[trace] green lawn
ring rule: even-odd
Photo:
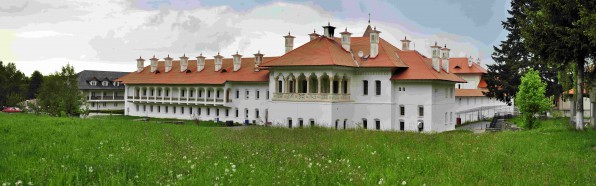
[[[147,185],[163,184],[200,185],[366,185],[380,184],[395,185],[404,183],[410,185],[594,185],[596,181],[596,131],[578,132],[565,129],[565,119],[552,120],[543,124],[541,129],[530,131],[477,134],[461,131],[431,134],[366,131],[360,130],[338,131],[320,128],[304,129],[293,129],[262,127],[201,127],[216,125],[205,123],[198,126],[190,122],[182,125],[147,122],[133,122],[131,117],[102,117],[93,119],[59,118],[21,114],[2,114],[0,116],[0,183],[14,184],[20,180],[25,185],[30,182],[35,185],[122,185],[126,184]]]

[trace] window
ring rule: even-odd
[[[249,99],[249,90],[244,91],[246,92],[246,97],[244,98]]]
[[[245,109],[245,118],[248,118],[249,116],[249,110],[247,109]]]
[[[201,115],[201,110],[202,110],[200,106],[197,111],[197,114],[200,115]]]
[[[103,107],[107,107],[107,103],[104,102],[103,105]]]
[[[151,105],[150,108],[150,112],[153,112],[153,105]]]
[[[363,80],[363,95],[368,95],[368,81],[367,80]]]
[[[198,97],[203,97],[202,92],[204,92],[199,90],[198,93],[199,93]]]
[[[113,82],[113,86],[120,86],[120,82]]]
[[[375,126],[376,130],[380,130],[381,129],[380,125],[380,121],[381,120],[377,119],[375,121]]]
[[[136,109],[135,109],[138,113],[139,109],[139,105],[135,105]]]
[[[303,119],[301,118],[299,118],[299,127],[302,128],[304,124],[303,121]]]
[[[102,81],[102,86],[108,86],[109,84],[109,82],[107,81]]]
[[[90,81],[90,85],[95,86],[97,85],[97,81]]]
[[[207,97],[211,97],[211,91],[209,89],[207,92]]]
[[[290,117],[288,120],[288,127],[291,128],[292,128],[292,120]]]
[[[256,90],[255,94],[256,98],[256,99],[260,99],[260,94],[259,90]]]
[[[225,112],[225,116],[228,117],[229,115],[229,109],[226,109]]]
[[[239,117],[239,112],[237,108],[235,110],[235,117]]]
[[[206,108],[206,115],[209,116],[210,115],[210,111],[211,109],[210,108]]]
[[[174,106],[173,109],[173,114],[176,114],[177,107]]]
[[[161,111],[161,106],[157,106],[157,112],[160,113]]]
[[[363,124],[363,128],[366,129],[367,129],[367,119],[364,119],[362,120]]]
[[[184,114],[185,108],[186,107],[181,107],[180,111],[181,109],[181,114]]]
[[[314,119],[310,119],[310,126],[313,127],[315,126],[315,122]]]
[[[236,99],[239,99],[239,90],[236,90]]]
[[[404,131],[405,129],[405,122],[402,120],[400,120],[400,125],[399,123],[400,131]]]
[[[446,88],[444,89],[445,97],[446,98],[450,97],[448,94],[448,88]]]
[[[219,109],[217,108],[215,108],[216,112],[216,116],[219,116],[220,114]]]
[[[217,90],[216,93],[216,98],[219,98],[220,96],[220,90]]]
[[[169,96],[169,89],[166,89],[165,94],[165,96]]]
[[[445,112],[444,117],[445,122],[447,125],[448,121],[448,114],[449,113]]]
[[[259,111],[257,108],[255,111],[255,118],[259,118]]]
[[[398,87],[398,91],[401,91],[402,90],[401,87]]]
[[[191,107],[189,107],[189,115],[192,115],[193,113],[193,108]]]
[[[181,95],[180,93],[181,97],[185,97],[185,91],[183,88],[181,91]]]
[[[419,105],[418,108],[418,113],[420,117],[423,117],[424,115],[424,107],[421,105]]]
[[[189,97],[193,97],[194,95],[194,90],[191,89],[189,93]]]
[[[406,91],[405,87],[402,87],[402,91]]]
[[[381,81],[377,80],[375,81],[376,87],[375,87],[376,89],[376,95],[381,95]]]
[[[401,116],[405,116],[405,106],[404,105],[400,105],[400,114]]]
[[[91,107],[95,107],[95,103],[91,103]]]
[[[168,113],[169,107],[170,106],[165,106],[165,113]]]
[[[278,93],[282,93],[283,92],[282,89],[283,91],[282,84],[283,86],[283,81],[279,80],[278,83],[278,91],[277,89]]]
[[[266,93],[266,98],[268,101],[269,97],[269,90],[267,90]]]

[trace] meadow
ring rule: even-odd
[[[292,129],[268,127],[220,127],[207,121],[197,125],[192,122],[180,124],[134,121],[132,117],[115,116],[97,117],[89,119],[69,118],[58,118],[25,114],[0,114],[0,182],[4,185],[27,184],[40,185],[425,185],[594,185],[596,181],[596,131],[574,131],[566,129],[566,118],[550,120],[543,123],[539,130],[477,134],[466,131],[456,131],[434,134],[423,134],[411,132],[389,132],[354,130],[338,130],[319,128]]]

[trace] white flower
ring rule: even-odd
[[[133,178],[138,179],[139,178],[138,175],[134,175],[136,176]]]
[[[88,169],[88,172],[92,173],[93,171],[93,167],[90,166]]]
[[[226,168],[225,171],[226,173],[229,172],[229,169]]]
[[[406,185],[406,181],[402,181],[401,185],[402,183],[402,185]]]
[[[308,168],[311,168],[312,166],[312,162],[308,164]]]
[[[181,179],[182,175],[183,174],[178,174],[177,177],[179,179]]]
[[[333,161],[329,160],[328,159],[328,163],[331,163]]]
[[[20,181],[19,179],[16,183],[15,181],[15,185],[21,185],[22,183],[21,179]]]
[[[234,169],[236,168],[236,165],[234,165],[230,166]]]
[[[187,159],[187,157],[185,156],[183,156],[183,159]]]
[[[410,159],[409,155],[407,158],[408,159]]]
[[[32,185],[34,184],[30,181],[29,183],[28,181],[28,185]]]
[[[380,178],[380,180],[378,182],[379,185],[382,185],[384,183],[384,179],[382,178]]]
[[[193,165],[190,166],[191,169],[194,169],[195,167],[194,163]]]

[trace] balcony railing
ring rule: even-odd
[[[350,98],[350,94],[339,94],[319,93],[274,93],[273,96],[273,101],[286,101],[307,102],[344,102],[351,101]]]
[[[87,97],[87,100],[93,101],[110,100],[124,100],[124,96],[103,96],[103,98],[100,96],[90,96],[92,97]],[[130,96],[129,98],[131,98]]]
[[[155,98],[156,97],[134,97],[128,96],[128,101],[130,102],[141,103],[168,103],[172,104],[203,105],[221,105],[225,106],[230,103],[231,103],[231,100],[226,101],[225,102],[223,98],[216,98],[214,101],[214,98],[207,98],[205,101],[205,98],[197,98],[199,99],[193,98],[181,98],[179,99],[176,97],[171,98],[167,97],[163,98],[159,97]]]

